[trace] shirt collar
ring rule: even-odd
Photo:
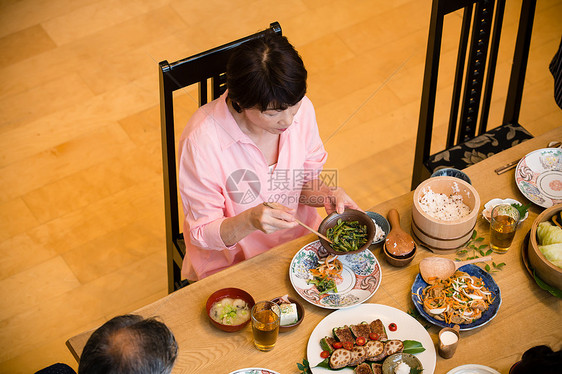
[[[219,134],[219,139],[222,149],[225,149],[237,142],[254,144],[252,140],[247,135],[243,133],[239,126],[230,112],[227,103],[227,98],[228,90],[221,95],[213,112],[213,116],[215,120],[215,125],[217,129],[217,134]],[[280,141],[282,142],[296,126],[299,122],[300,116],[300,109],[295,117],[291,126],[283,133],[281,135]]]
[[[219,134],[219,139],[222,149],[226,149],[236,142],[242,142],[247,143],[251,141],[247,135],[242,132],[229,110],[226,102],[228,91],[225,91],[220,97],[216,106],[213,112],[213,116],[215,120],[215,125],[217,129],[217,134]]]

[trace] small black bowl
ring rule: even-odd
[[[432,177],[445,176],[455,177],[463,180],[470,184],[471,184],[471,181],[467,174],[462,171],[455,168],[442,168],[440,169],[435,171],[431,176]]]

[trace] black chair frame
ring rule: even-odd
[[[168,289],[170,293],[188,284],[181,279],[181,269],[186,250],[183,234],[180,229],[178,189],[177,177],[175,132],[173,102],[173,92],[198,83],[198,105],[202,106],[208,102],[209,95],[212,101],[217,98],[226,90],[226,66],[233,49],[246,42],[270,33],[283,34],[279,22],[273,22],[268,29],[215,48],[175,62],[161,61],[159,67],[161,130],[164,194],[168,283]]]
[[[418,130],[411,189],[415,189],[420,182],[428,177],[430,172],[423,163],[429,159],[431,144],[437,83],[444,16],[464,8],[454,82],[450,115],[446,140],[446,149],[471,139],[486,132],[504,13],[505,0],[434,0],[431,15]],[[513,61],[502,124],[518,124],[533,23],[536,4],[536,0],[523,0],[519,22]],[[467,49],[469,54],[466,60]]]

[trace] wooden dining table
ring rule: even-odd
[[[179,346],[179,354],[172,373],[229,373],[238,369],[252,367],[266,368],[281,373],[299,373],[297,366],[306,356],[309,337],[319,322],[333,311],[313,305],[300,298],[290,282],[289,267],[294,255],[304,246],[318,238],[311,234],[286,243],[179,290],[153,303],[132,312],[146,317],[156,316],[173,330]],[[536,216],[545,209],[531,203],[528,217],[518,228],[512,245],[506,254],[493,254],[493,263],[505,263],[502,269],[491,273],[501,292],[502,303],[496,316],[488,323],[470,331],[462,331],[455,355],[448,360],[437,355],[435,373],[446,373],[459,365],[474,364],[484,365],[506,374],[514,363],[518,361],[526,350],[537,345],[547,345],[556,350],[562,349],[562,301],[539,287],[524,265],[521,254],[525,239]],[[267,300],[286,294],[301,301],[305,309],[305,316],[301,325],[292,331],[280,333],[275,348],[269,352],[261,352],[254,348],[251,325],[235,333],[223,332],[212,325],[206,313],[205,305],[208,297],[216,290],[227,287],[240,288],[250,293],[256,301]],[[549,141],[562,141],[562,127],[559,127],[475,164],[464,170],[479,193],[482,205],[493,198],[513,198],[526,204],[530,203],[516,186],[513,169],[498,176],[494,170],[524,156],[533,150],[545,148]],[[382,280],[378,290],[365,302],[385,305],[407,312],[414,310],[410,289],[419,270],[418,265],[423,258],[436,255],[453,259],[459,257],[454,253],[432,253],[418,243],[418,250],[413,261],[406,267],[393,267],[385,261],[379,245],[370,247],[381,266]],[[413,191],[367,209],[385,215],[391,208],[397,209],[400,214],[402,228],[410,232]],[[66,344],[77,360],[92,331],[87,331],[69,339]],[[478,235],[484,237],[484,244],[489,242],[489,224],[480,214],[475,228]],[[421,323],[428,326],[427,330],[435,345],[440,327],[430,324],[418,315]]]

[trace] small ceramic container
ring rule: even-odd
[[[438,352],[440,356],[446,359],[450,358],[454,355],[460,339],[460,335],[459,331],[460,329],[459,325],[454,325],[454,328],[444,328],[440,330],[439,335],[439,341]]]
[[[487,202],[484,206],[484,208],[482,212],[482,216],[489,222],[490,222],[491,212],[494,206],[501,204],[511,204],[516,203],[522,205],[520,202],[514,199],[509,198],[503,199],[496,198]],[[524,217],[520,217],[519,222],[519,224],[526,220],[529,214],[528,210],[525,216]]]
[[[430,176],[432,177],[445,176],[449,176],[458,178],[463,180],[470,184],[471,184],[471,181],[467,174],[460,170],[455,168],[444,168],[437,170]]]
[[[364,212],[380,227],[383,232],[384,230],[384,235],[381,239],[377,240],[373,239],[372,245],[373,244],[377,245],[378,244],[383,243],[387,235],[390,231],[390,225],[388,221],[385,217],[378,213],[369,211]]]
[[[398,257],[393,255],[389,253],[386,247],[386,245],[383,245],[383,250],[385,257],[386,261],[391,265],[397,267],[402,267],[406,266],[412,261],[415,256],[417,250],[417,246],[414,246],[414,249],[405,256]]]
[[[298,316],[298,320],[296,323],[288,325],[282,326],[284,325],[280,325],[279,330],[281,332],[285,332],[290,331],[294,329],[300,325],[303,320],[305,315],[305,311],[303,305],[297,300],[291,297],[288,297],[288,300],[292,303],[296,304],[296,307]],[[278,297],[271,300],[273,302],[279,304],[280,297]]]

